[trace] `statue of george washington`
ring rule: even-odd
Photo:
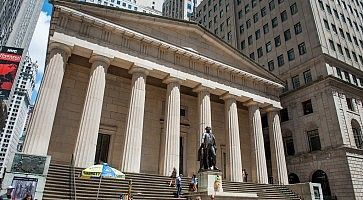
[[[215,140],[215,136],[213,134],[210,127],[206,127],[203,136],[203,140],[198,151],[198,161],[200,161],[200,167],[199,171],[214,170],[219,170],[216,166],[216,154],[217,148]]]

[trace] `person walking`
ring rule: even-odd
[[[198,179],[195,174],[193,174],[192,178],[190,183],[189,190],[190,191],[194,192],[198,190],[197,189]]]
[[[182,187],[182,177],[181,179],[182,175],[181,173],[176,179],[175,181],[176,183],[176,187],[177,191],[176,194],[177,198],[180,198]]]
[[[171,186],[175,186],[175,182],[176,176],[177,174],[176,169],[174,166],[172,173],[170,177],[171,179],[169,183],[170,188]]]

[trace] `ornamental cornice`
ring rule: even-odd
[[[278,83],[253,74],[221,62],[200,54],[191,50],[173,45],[168,43],[137,32],[129,29],[95,17],[80,12],[63,6],[56,6],[57,10],[61,10],[63,12],[68,13],[68,17],[77,18],[86,22],[91,23],[102,28],[104,30],[110,31],[123,34],[131,38],[150,44],[161,47],[167,50],[204,62],[210,65],[213,65],[240,76],[243,78],[262,83],[268,87],[273,87],[277,89],[282,89],[284,86]],[[59,24],[63,29],[66,26],[61,26],[61,24]],[[67,23],[63,23],[63,25]]]

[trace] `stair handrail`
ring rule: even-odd
[[[75,171],[74,160],[74,154],[72,154],[71,159],[71,185],[70,183],[71,187],[71,199],[72,197],[72,192],[73,190],[74,198],[72,199],[77,200],[77,196],[76,183]]]

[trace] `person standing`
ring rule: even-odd
[[[182,187],[182,177],[181,179],[182,175],[181,173],[176,179],[175,181],[176,183],[176,187],[177,191],[176,194],[177,198],[180,198]]]
[[[244,170],[243,168],[242,173],[243,182],[247,182],[247,177],[248,175],[245,168]]]
[[[7,189],[7,192],[4,194],[0,196],[0,200],[15,200],[14,193],[13,195],[13,190],[15,189],[14,187],[10,185]]]

